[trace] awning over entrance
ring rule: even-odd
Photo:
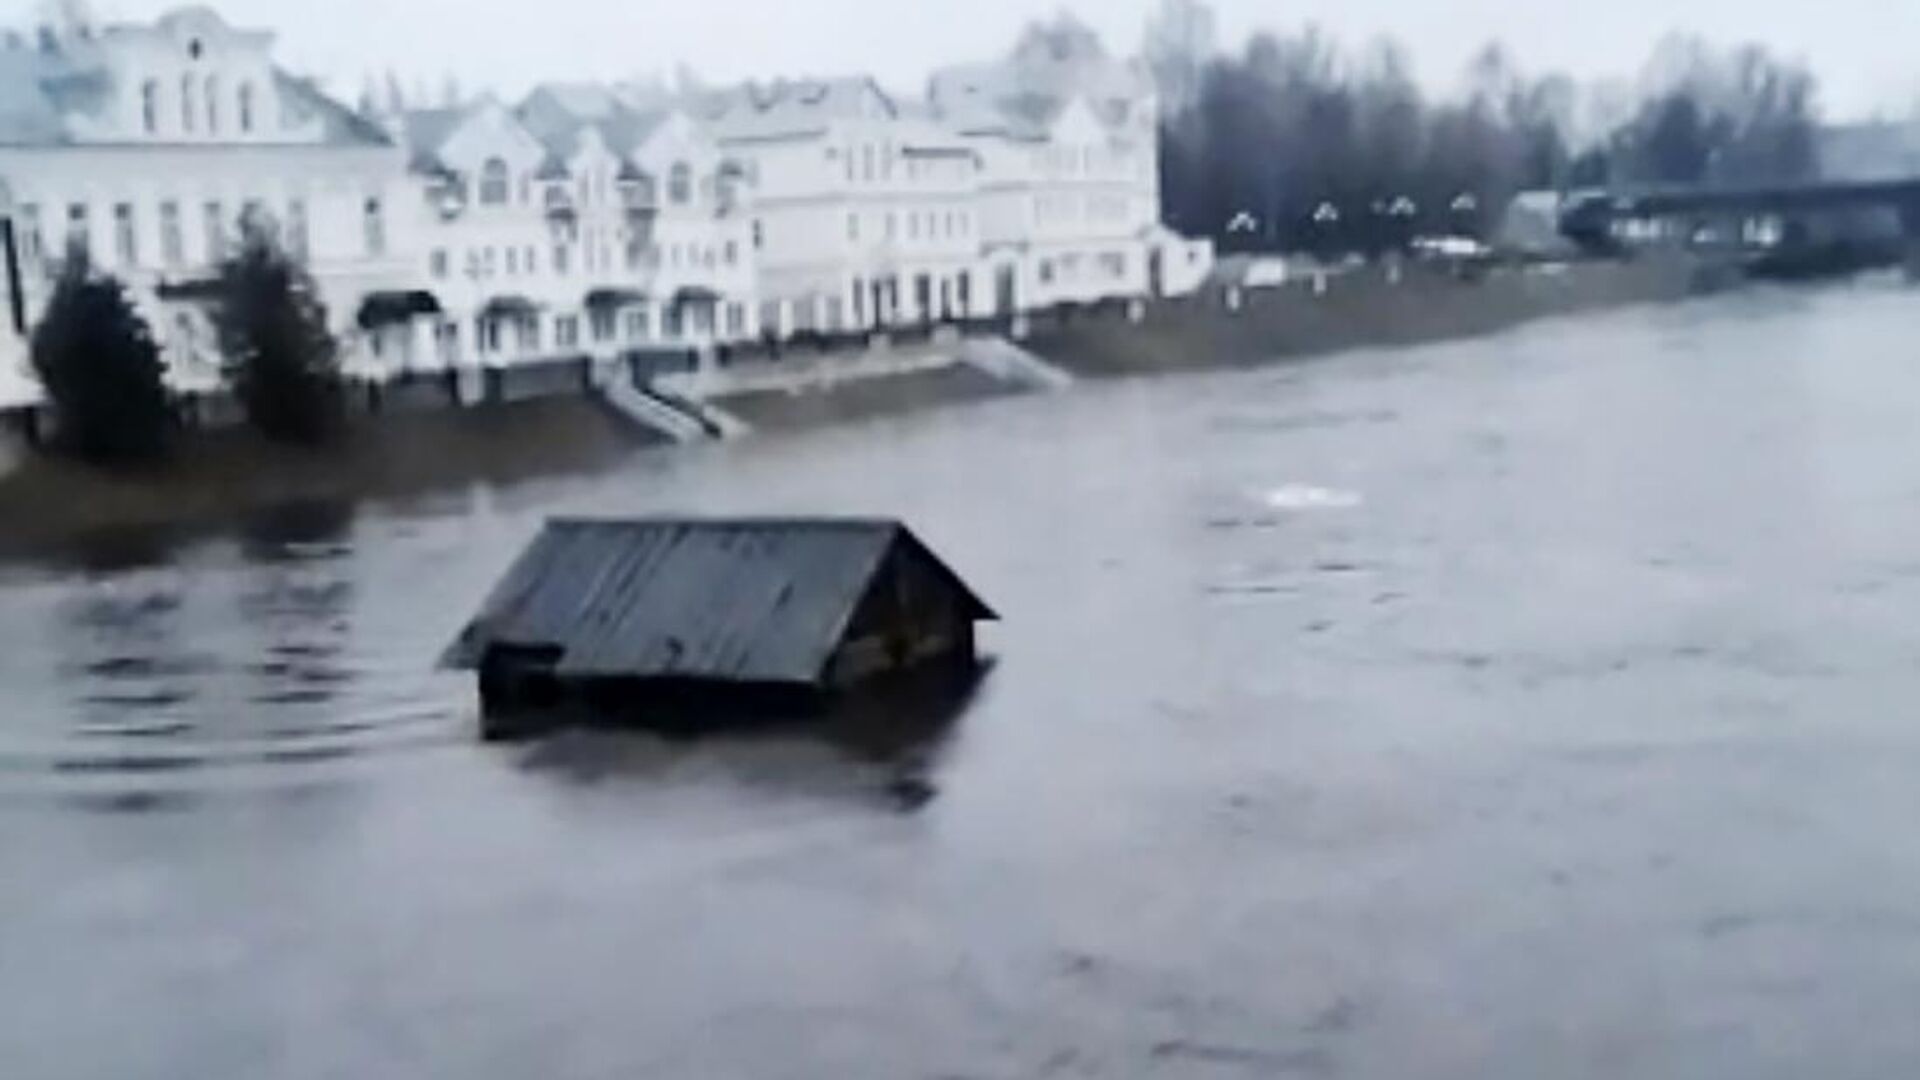
[[[433,294],[420,290],[383,291],[370,294],[363,301],[358,312],[357,323],[362,330],[373,330],[381,327],[404,324],[419,316],[439,315],[443,310]]]
[[[585,297],[585,306],[591,309],[615,308],[633,305],[645,302],[650,298],[644,291],[628,288],[607,287],[590,290]]]
[[[698,286],[686,286],[679,289],[673,294],[672,303],[676,306],[695,304],[712,304],[718,302],[721,298],[718,292],[710,288]]]
[[[221,281],[217,278],[202,278],[169,282],[163,281],[156,288],[156,295],[163,301],[191,301],[210,302],[219,299],[221,292]]]
[[[481,317],[499,319],[520,319],[531,318],[537,315],[541,309],[540,305],[526,297],[518,295],[505,295],[492,298],[481,309],[479,313]]]

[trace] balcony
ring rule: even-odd
[[[469,206],[466,185],[459,178],[449,174],[435,177],[427,186],[426,194],[430,206],[443,222],[455,221],[464,214]]]
[[[578,221],[578,212],[570,186],[563,182],[546,183],[543,195],[543,212],[549,222],[556,225],[570,225]]]
[[[657,186],[649,180],[623,180],[617,184],[620,204],[629,225],[635,235],[650,236],[653,224],[659,215],[660,209]]]

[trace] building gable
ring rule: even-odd
[[[455,124],[436,153],[438,160],[447,167],[462,174],[476,174],[488,160],[497,159],[504,160],[516,174],[536,170],[548,155],[546,149],[508,109],[491,99],[486,99],[472,108]]]
[[[708,171],[718,154],[717,147],[705,131],[684,113],[676,110],[657,126],[631,155],[632,160],[643,169],[658,174],[673,162],[686,162],[698,172]]]
[[[1048,137],[1055,143],[1075,146],[1091,144],[1105,139],[1109,133],[1085,98],[1076,97],[1069,100],[1047,128]]]

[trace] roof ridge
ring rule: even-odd
[[[575,528],[592,527],[627,528],[682,526],[709,527],[717,529],[778,527],[793,528],[907,528],[903,520],[880,516],[859,516],[771,515],[740,517],[695,514],[625,517],[563,516],[551,518],[545,523],[547,528]]]

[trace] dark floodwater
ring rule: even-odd
[[[1882,1078],[1920,1062],[1920,468],[1920,294],[1869,286],[1819,294],[1768,293],[1540,326],[1495,340],[1215,377],[1108,385],[795,438],[643,458],[612,474],[331,519],[302,515],[129,572],[13,569],[0,596],[0,1074],[13,1078],[972,1078],[1185,1076]],[[545,513],[662,510],[896,513],[913,521],[1008,617],[989,639],[1000,665],[951,736],[921,753],[940,797],[905,815],[885,795],[895,769],[798,736],[688,745],[601,738],[514,750],[478,745],[468,683],[429,671],[435,653]]]

